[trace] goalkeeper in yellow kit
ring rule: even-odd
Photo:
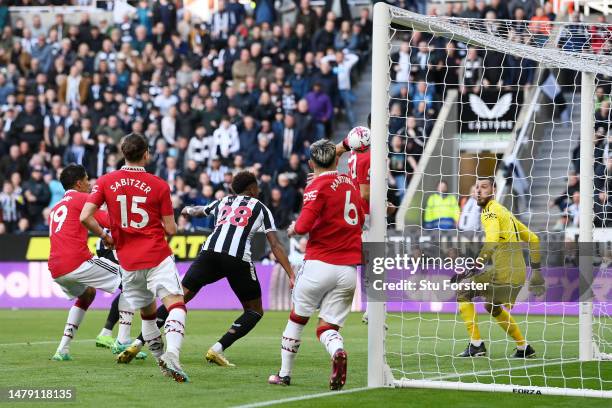
[[[485,234],[484,245],[479,254],[485,267],[481,270],[472,272],[468,278],[475,282],[488,284],[485,290],[466,290],[457,292],[458,311],[466,325],[470,338],[470,342],[464,352],[458,357],[474,357],[486,355],[486,349],[479,330],[473,298],[482,296],[485,300],[485,308],[497,321],[502,330],[515,340],[517,345],[516,350],[512,357],[519,358],[535,357],[535,350],[528,344],[516,322],[509,312],[526,280],[526,265],[523,255],[521,242],[528,243],[530,252],[532,271],[529,288],[538,296],[544,292],[544,283],[540,270],[540,262],[539,239],[505,207],[495,200],[495,183],[493,177],[478,179],[476,186],[476,196],[478,205],[482,208],[481,221]]]

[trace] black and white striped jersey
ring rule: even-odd
[[[243,260],[251,263],[251,240],[254,233],[258,231],[268,232],[276,230],[275,224],[271,211],[262,203],[258,199],[242,195],[230,195],[206,205],[203,209],[205,216],[215,216],[215,226],[212,233],[205,242],[202,249],[227,254]]]

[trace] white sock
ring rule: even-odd
[[[223,351],[223,346],[218,342],[217,342],[210,348],[214,351],[218,353],[222,353]]]
[[[517,350],[522,350],[522,351],[526,350],[527,344],[526,344],[519,346],[518,344],[517,346]]]
[[[337,330],[329,329],[324,332],[320,335],[319,339],[321,343],[327,350],[329,354],[333,357],[336,351],[344,348],[343,342],[343,338]]]
[[[292,370],[295,358],[296,358],[301,342],[302,333],[305,326],[289,320],[283,333],[281,343],[281,368],[279,372],[279,376],[283,377],[291,375]]]
[[[99,336],[112,336],[112,330],[106,329],[107,328],[102,328],[101,333],[100,331]]]
[[[70,343],[74,338],[79,327],[87,311],[76,306],[72,306],[70,309],[65,327],[63,336],[59,345],[57,351],[65,354],[69,352],[69,347]]]
[[[476,347],[480,347],[480,345],[481,345],[483,341],[481,340],[471,340],[471,344]]]
[[[183,308],[175,307],[169,313],[164,328],[167,346],[166,351],[173,353],[177,356],[179,356],[184,336],[186,316],[186,312]]]
[[[142,319],[142,334],[143,338],[149,349],[154,357],[159,358],[163,354],[164,350],[164,346],[159,328],[157,327],[155,319],[149,320]]]
[[[134,316],[134,312],[129,305],[129,304],[125,299],[123,294],[121,294],[119,300],[118,304],[119,312],[119,326],[117,339],[121,344],[125,344],[130,343],[131,339],[130,335],[133,316]]]

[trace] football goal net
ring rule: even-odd
[[[378,280],[388,283],[414,280],[416,287],[396,285],[376,288],[368,270],[368,385],[373,386],[417,387],[585,396],[612,397],[612,288],[612,195],[612,134],[610,130],[610,103],[612,71],[612,28],[577,21],[559,22],[470,19],[420,15],[379,2],[374,6],[370,227],[366,244],[385,243],[385,257],[436,258],[453,259],[478,254],[485,240],[479,203],[473,191],[477,181],[488,177],[498,204],[539,238],[539,260],[532,251],[524,250],[524,278],[509,302],[494,306],[484,291],[472,288],[460,308],[458,291],[419,286],[421,282],[449,280],[459,271],[424,263],[417,267],[374,272]],[[487,279],[479,268],[463,268],[480,273],[470,281],[481,279],[495,283],[504,267],[498,257],[484,266],[490,275]],[[543,295],[528,284],[538,265],[546,284]]]

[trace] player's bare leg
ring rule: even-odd
[[[286,327],[282,335],[281,346],[281,367],[278,373],[269,377],[268,381],[270,384],[283,385],[290,385],[292,369],[300,347],[303,330],[310,317],[298,316],[292,309]]]
[[[73,339],[83,319],[88,308],[95,298],[96,290],[91,287],[87,287],[83,294],[80,295],[74,305],[70,309],[62,338],[56,352],[52,358],[55,361],[66,361],[73,360],[69,353],[69,349],[70,343]]]
[[[166,351],[158,358],[158,364],[163,373],[170,376],[177,382],[188,382],[189,378],[182,368],[180,364],[179,358],[185,331],[186,309],[184,299],[182,295],[168,295],[161,300],[168,311],[168,315],[164,327],[166,338]],[[160,332],[154,322],[155,329]]]
[[[241,302],[245,313],[236,319],[230,328],[208,351],[205,357],[208,362],[216,364],[220,366],[236,366],[227,360],[223,353],[228,348],[236,341],[249,333],[255,326],[263,316],[263,310],[261,297],[256,299]]]
[[[329,384],[331,390],[341,390],[346,383],[347,369],[347,361],[348,357],[346,352],[344,349],[343,339],[339,332],[339,326],[327,322],[322,319],[319,319],[317,330],[317,336],[322,345],[326,348],[332,359],[332,371],[330,377]]]

